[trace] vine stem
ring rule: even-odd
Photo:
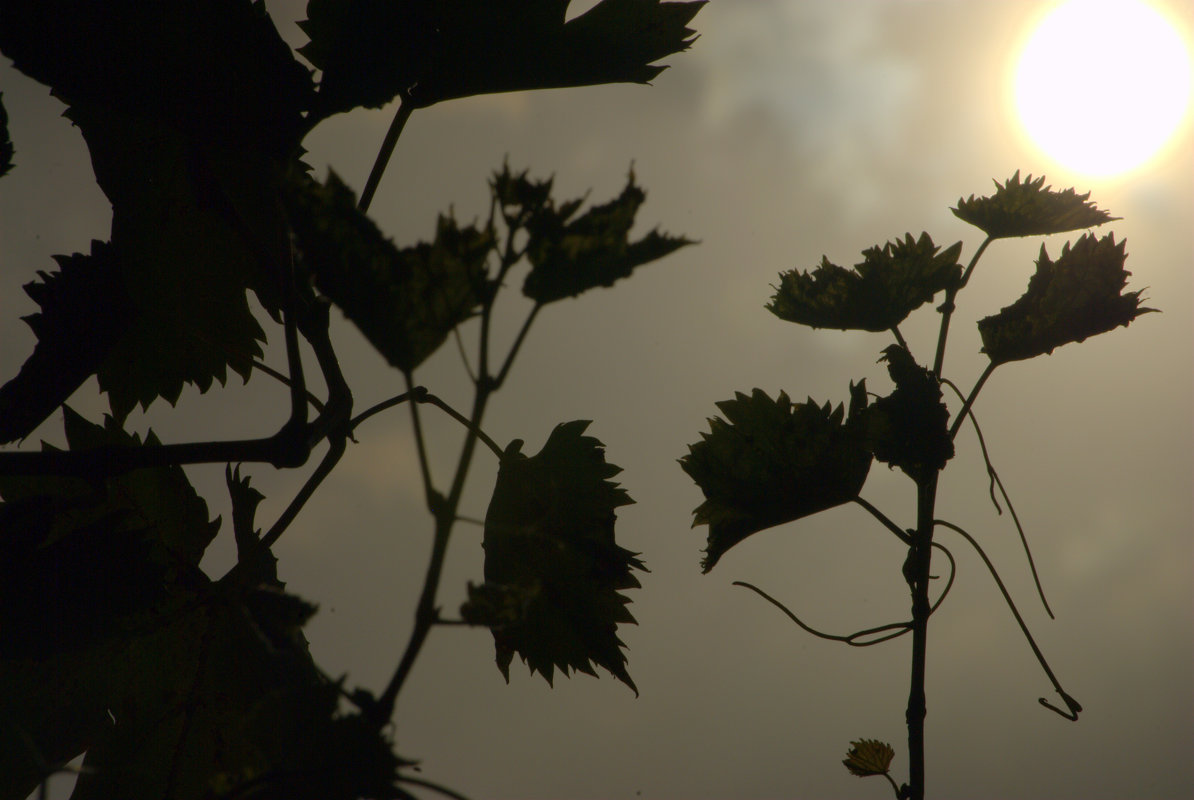
[[[399,105],[379,151],[358,202],[358,208],[363,212],[367,212],[400,136],[413,110],[413,106],[404,94],[400,94]]]
[[[969,393],[949,430],[950,439],[955,438],[957,433],[970,411],[979,393],[997,366],[997,362],[990,362],[984,370]]]
[[[918,492],[917,526],[904,569],[905,578],[909,585],[912,598],[912,630],[913,638],[910,689],[906,713],[909,749],[909,780],[907,800],[923,800],[925,789],[925,720],[927,713],[925,689],[928,620],[932,610],[928,596],[930,574],[935,501],[938,476],[936,472],[930,479],[917,484]]]
[[[955,309],[955,299],[958,291],[966,285],[981,256],[992,241],[992,237],[988,235],[974,253],[958,284],[954,287],[947,290],[945,299],[941,307],[942,319],[938,339],[933,371],[939,378],[942,374],[946,343],[952,314]]]

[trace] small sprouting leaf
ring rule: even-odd
[[[636,267],[661,258],[692,242],[653,230],[637,241],[630,241],[629,233],[639,208],[645,200],[645,192],[634,183],[633,171],[619,197],[571,219],[581,204],[580,200],[563,203],[557,208],[551,200],[542,196],[544,186],[550,191],[550,185],[527,182],[524,176],[498,175],[493,184],[496,197],[505,207],[511,199],[518,207],[528,232],[527,257],[532,266],[523,284],[523,294],[541,304],[579,295],[590,288],[612,285],[616,280],[629,276]]]
[[[567,676],[570,669],[594,675],[593,664],[601,666],[638,693],[628,673],[617,630],[619,623],[634,623],[621,590],[640,587],[631,570],[646,570],[635,554],[615,544],[615,509],[633,502],[624,490],[610,480],[621,469],[605,461],[603,446],[596,438],[582,435],[589,421],[574,421],[556,426],[540,453],[529,457],[519,452],[522,442],[516,439],[505,451],[485,521],[485,584],[469,587],[469,599],[460,611],[468,622],[490,626],[494,638],[498,668],[509,681],[509,666],[515,653],[551,684],[556,667]]]
[[[14,147],[8,131],[8,117],[2,101],[2,93],[0,93],[0,177],[4,176],[12,169],[13,165]]]
[[[833,264],[825,257],[813,273],[791,270],[780,275],[781,282],[766,308],[781,319],[814,327],[882,331],[891,329],[921,305],[931,301],[935,293],[955,287],[961,277],[961,266],[957,263],[961,248],[960,242],[941,252],[926,232],[914,240],[909,232],[905,238],[863,251],[864,260],[851,271]]]
[[[842,762],[853,776],[863,777],[888,774],[895,750],[888,744],[878,740],[862,739],[852,742],[846,758]]]
[[[1124,269],[1126,240],[1116,243],[1113,233],[1099,240],[1088,233],[1072,244],[1066,242],[1056,262],[1050,259],[1043,245],[1027,290],[1015,303],[978,322],[984,350],[995,365],[1053,352],[1054,348],[1129,324],[1139,315],[1157,310],[1141,307],[1140,291],[1123,293],[1129,272]]]
[[[1001,186],[996,180],[996,193],[988,197],[961,199],[952,211],[960,219],[983,230],[991,239],[1061,233],[1100,225],[1118,218],[1088,202],[1089,192],[1080,195],[1072,188],[1058,192],[1044,185],[1045,176],[1034,179],[1030,175],[1021,183],[1019,170]]]
[[[112,247],[108,243],[93,241],[90,255],[55,256],[60,271],[52,273],[39,272],[40,281],[27,284],[24,291],[42,307],[40,311],[24,318],[38,337],[37,344],[17,375],[0,388],[0,444],[26,437],[76,391],[100,366],[110,351],[130,327],[134,312],[124,287]]]
[[[487,289],[487,257],[493,247],[493,231],[472,226],[462,227],[450,216],[440,216],[434,242],[398,249],[357,206],[353,192],[332,172],[324,186],[300,176],[288,200],[288,208],[304,261],[314,276],[316,287],[342,309],[376,349],[394,366],[405,371],[413,370],[442,344],[453,328],[474,315]]]
[[[940,385],[933,373],[917,364],[907,350],[898,345],[889,345],[879,360],[888,362],[888,373],[897,386],[890,395],[877,400],[866,409],[863,419],[866,442],[875,458],[893,467],[897,466],[919,483],[934,475],[954,454],[954,447],[948,431],[948,410],[943,403]]]
[[[810,398],[806,403],[793,404],[783,391],[775,401],[760,389],[716,404],[726,418],[710,418],[710,428],[680,461],[681,467],[700,487],[707,499],[694,510],[694,525],[709,525],[708,540],[701,570],[708,573],[727,550],[751,534],[848,502],[858,495],[869,471],[871,456],[864,445],[858,422],[867,405],[865,382],[851,385],[850,417],[845,420],[843,407],[819,406]]]
[[[298,23],[311,40],[298,51],[322,72],[316,115],[322,117],[359,106],[380,107],[401,93],[419,108],[448,99],[486,93],[624,82],[647,83],[664,70],[653,63],[688,48],[696,36],[687,26],[704,2],[661,2],[657,0],[603,0],[581,15],[565,22],[569,0],[466,0],[451,3],[399,2],[392,0],[308,0],[306,21]]]

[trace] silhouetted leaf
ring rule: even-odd
[[[0,177],[4,176],[12,169],[13,165],[14,147],[9,135],[8,126],[8,117],[2,101],[3,94],[0,92]]]
[[[51,87],[55,95],[70,106],[104,109],[113,114],[152,118],[206,148],[262,148],[275,155],[286,156],[296,147],[313,89],[309,71],[298,63],[275,29],[263,2],[246,0],[210,0],[200,3],[165,3],[154,0],[6,0],[0,8],[0,49],[18,70]]]
[[[557,208],[543,190],[550,191],[550,183],[536,184],[525,180],[525,174],[512,176],[505,170],[494,178],[495,196],[508,212],[507,206],[517,204],[519,210],[514,219],[524,220],[528,234],[527,257],[532,267],[523,284],[523,294],[541,304],[579,295],[592,288],[612,285],[616,280],[629,276],[634,268],[661,258],[692,241],[652,231],[637,241],[630,241],[629,234],[638,210],[645,199],[644,191],[635,185],[633,171],[619,197],[603,205],[594,206],[573,220],[582,200],[565,202]]]
[[[933,373],[917,364],[907,350],[897,345],[891,345],[884,350],[880,361],[887,361],[889,375],[897,386],[891,394],[872,403],[863,416],[866,441],[875,458],[894,467],[898,466],[917,482],[923,482],[941,469],[954,454],[953,442],[948,433],[948,410],[943,403],[940,385]]]
[[[434,241],[399,250],[357,206],[353,192],[332,172],[324,185],[300,178],[289,204],[292,222],[306,265],[314,275],[316,286],[343,310],[370,342],[394,366],[407,372],[414,369],[443,343],[452,329],[475,314],[487,289],[486,260],[494,245],[492,230],[470,226],[461,228],[451,216],[440,216]]]
[[[469,600],[461,609],[466,621],[491,627],[495,642],[497,665],[506,678],[513,655],[517,652],[532,672],[538,672],[551,684],[556,667],[567,676],[569,669],[594,675],[593,663],[604,668],[637,692],[616,634],[618,623],[634,623],[621,590],[640,587],[631,569],[646,569],[633,553],[615,544],[615,508],[632,503],[627,493],[609,479],[622,470],[606,462],[601,442],[583,434],[590,422],[576,421],[557,425],[539,453],[529,457],[521,453],[522,440],[514,440],[504,453],[485,523],[485,584],[469,587]]]
[[[848,502],[858,495],[869,471],[871,456],[864,446],[857,421],[867,408],[865,381],[852,385],[849,418],[845,420],[843,407],[819,406],[810,398],[806,403],[793,404],[783,391],[775,401],[758,388],[749,396],[737,392],[734,399],[716,403],[726,419],[716,417],[709,420],[710,428],[680,461],[683,470],[699,485],[707,500],[695,509],[693,526],[708,524],[708,542],[701,570],[708,573],[727,550],[751,534]]]
[[[1085,234],[1071,245],[1066,243],[1057,261],[1051,261],[1043,245],[1027,290],[1016,302],[978,323],[984,350],[995,364],[1025,359],[1048,353],[1059,346],[1127,325],[1138,316],[1156,310],[1140,307],[1140,291],[1122,293],[1127,281],[1125,241],[1117,243],[1112,234],[1100,239]]]
[[[961,249],[960,241],[941,253],[926,232],[915,241],[909,232],[905,238],[863,251],[864,260],[851,271],[833,264],[826,257],[813,273],[793,271],[781,273],[781,283],[766,308],[781,319],[814,327],[884,331],[894,327],[921,305],[932,300],[934,294],[956,286],[961,277],[961,267],[957,262]]]
[[[863,739],[856,741],[851,741],[851,747],[843,763],[852,775],[863,777],[887,774],[890,768],[890,764],[894,756],[894,749],[888,744],[878,740]]]
[[[665,68],[652,63],[687,48],[695,38],[687,25],[703,3],[650,0],[603,0],[580,16],[565,22],[569,0],[462,0],[450,3],[421,0],[308,0],[308,19],[298,24],[312,40],[299,51],[323,73],[319,90],[319,117],[361,106],[380,107],[402,92],[419,108],[448,99],[485,93],[623,82],[648,83]]]
[[[988,197],[961,199],[952,211],[960,219],[983,230],[991,239],[1052,234],[1087,228],[1117,219],[1086,201],[1090,193],[1079,195],[1072,188],[1057,192],[1044,185],[1044,175],[1034,180],[1030,174],[1021,184],[1019,170],[1001,186],[996,180],[996,193]]]
[[[17,376],[0,388],[0,444],[26,437],[64,402],[98,369],[110,351],[131,327],[134,311],[124,287],[114,251],[108,243],[93,241],[90,255],[55,256],[60,271],[52,273],[39,272],[41,281],[25,285],[25,292],[40,305],[41,311],[24,318],[39,339],[33,353],[25,362]]]

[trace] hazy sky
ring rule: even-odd
[[[878,357],[889,336],[804,329],[763,310],[780,270],[814,268],[821,256],[852,265],[863,248],[925,229],[942,245],[962,239],[967,260],[983,236],[948,212],[960,196],[987,193],[1018,169],[1085,192],[1121,220],[1101,229],[1127,239],[1132,281],[1163,314],[995,373],[976,406],[993,459],[1026,527],[1056,621],[1039,607],[1012,522],[989,504],[985,470],[969,427],[943,480],[938,513],[975,533],[996,563],[1060,681],[1087,710],[1072,724],[1038,706],[1038,696],[1057,700],[981,562],[956,536],[938,534],[959,559],[956,586],[929,626],[927,791],[945,798],[1173,798],[1194,796],[1194,430],[1194,287],[1194,154],[1189,121],[1165,157],[1117,179],[1068,174],[1021,139],[1006,88],[1015,52],[1044,2],[713,0],[694,20],[702,38],[650,87],[628,85],[464,99],[414,114],[373,204],[373,218],[402,244],[431,236],[436,213],[452,205],[465,221],[485,212],[488,174],[503,163],[555,177],[559,195],[605,200],[620,191],[630,164],[649,195],[638,221],[701,241],[615,286],[546,308],[483,427],[500,443],[521,437],[535,453],[556,422],[588,418],[636,504],[619,511],[618,538],[651,568],[630,607],[640,624],[621,631],[640,698],[609,676],[557,678],[554,690],[516,661],[507,687],[495,666],[488,632],[453,627],[434,631],[400,703],[399,752],[423,761],[423,775],[479,799],[886,797],[886,783],[851,777],[839,763],[853,738],[884,738],[897,750],[892,774],[905,780],[909,638],[862,650],[812,638],[732,580],[756,583],[816,626],[843,633],[908,617],[901,547],[857,507],[841,508],[751,537],[701,576],[705,530],[688,527],[701,494],[676,464],[722,400],[755,387],[841,403],[852,379],[889,391]],[[306,632],[326,671],[380,691],[404,646],[430,543],[407,412],[400,409],[375,418],[276,549],[288,587],[322,607]],[[18,166],[0,185],[0,378],[13,376],[34,342],[20,318],[37,308],[18,287],[54,266],[49,257],[108,237],[109,207],[92,180],[85,147],[53,98],[4,63],[0,75]],[[286,393],[260,378],[206,398],[186,390],[174,416],[163,402],[130,422],[174,441],[275,431]],[[967,389],[986,364],[973,323],[1021,295],[1041,243],[1034,238],[992,245],[958,304],[945,373]],[[336,116],[309,136],[310,162],[360,188],[393,112],[388,110]],[[346,322],[336,338],[360,410],[401,390],[401,380]],[[457,528],[440,604],[452,612],[481,573],[480,529]],[[912,482],[876,463],[862,495],[907,527],[915,517]],[[415,377],[462,408],[469,389],[454,348],[447,347]],[[245,469],[268,497],[258,516],[267,523],[287,502],[306,474]],[[463,513],[483,517],[497,467],[487,452],[478,453]],[[460,430],[426,413],[441,482],[454,464]],[[221,466],[189,470],[216,513],[228,514]],[[938,317],[927,310],[903,327],[915,353],[927,359]],[[299,44],[303,2],[269,2],[282,35]],[[1194,41],[1194,5],[1161,2],[1188,42]],[[230,534],[217,541],[206,564],[218,575],[233,557]],[[71,403],[95,420],[105,406],[89,383]],[[60,440],[60,414],[33,436]],[[1076,71],[1099,80],[1099,52]],[[510,297],[510,326],[521,320],[520,300]],[[1114,95],[1090,119],[1117,112]],[[1055,256],[1066,236],[1047,242]]]

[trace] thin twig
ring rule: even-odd
[[[362,212],[367,212],[399,138],[413,110],[413,106],[404,95],[400,95],[398,108],[384,139],[359,200],[358,207]]]
[[[996,362],[990,362],[979,377],[968,396],[964,399],[963,404],[949,430],[950,439],[954,439],[965,418],[970,412],[979,393],[998,365]]]
[[[860,496],[855,496],[852,501],[861,506],[869,512],[906,545],[912,545],[912,538],[903,530],[878,509]]]
[[[291,380],[283,374],[272,368],[260,361],[254,359],[251,363],[252,367],[275,379],[286,386],[293,388]],[[319,412],[322,412],[324,408],[324,403],[317,398],[312,392],[306,391],[306,401]]]
[[[329,438],[329,449],[319,464],[284,511],[262,538],[258,546],[263,551],[273,545],[293,521],[318,487],[334,468],[346,450],[346,438],[337,436]]]

